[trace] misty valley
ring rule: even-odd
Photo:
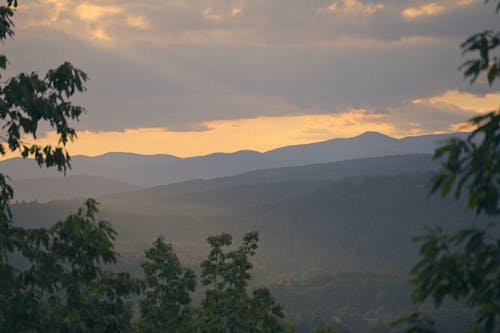
[[[440,227],[450,232],[481,222],[467,207],[465,202],[428,195],[430,181],[439,166],[430,154],[389,155],[390,149],[380,149],[379,135],[366,134],[371,137],[365,145],[368,156],[377,155],[377,150],[387,155],[295,166],[293,161],[286,162],[291,166],[243,172],[220,178],[192,180],[150,187],[137,184],[137,169],[163,168],[164,173],[169,174],[169,164],[161,165],[158,161],[146,162],[147,156],[118,154],[86,159],[88,165],[104,163],[98,159],[108,158],[107,165],[127,170],[117,172],[118,180],[102,176],[106,168],[80,166],[76,160],[74,169],[82,173],[63,178],[41,178],[28,181],[37,188],[22,190],[46,201],[42,202],[35,197],[19,200],[11,206],[17,223],[30,228],[49,227],[82,206],[83,194],[60,192],[65,188],[80,189],[85,196],[94,195],[99,203],[100,216],[110,221],[118,234],[115,247],[121,257],[112,269],[129,271],[138,276],[143,275],[140,264],[144,261],[144,253],[160,235],[172,244],[183,265],[200,274],[200,264],[209,252],[207,237],[225,232],[239,240],[247,231],[256,230],[261,234],[257,254],[252,258],[251,287],[267,286],[278,302],[283,305],[287,317],[299,333],[328,328],[335,332],[392,332],[394,321],[413,310],[409,272],[417,259],[418,244],[411,240],[425,231],[427,227]],[[440,309],[438,327],[444,332],[461,332],[471,313],[458,304],[450,303]],[[201,285],[193,294],[195,302],[201,300]],[[106,184],[103,188],[117,193],[98,193],[103,189],[93,183]],[[421,150],[430,152],[432,145],[421,144]],[[85,184],[90,184],[95,193],[86,192]],[[329,142],[329,149],[335,149],[339,142]],[[209,161],[226,165],[226,156],[220,161]],[[355,144],[358,137],[341,145]],[[415,137],[413,142],[432,139]],[[126,157],[129,163],[119,163]],[[430,306],[425,311],[435,312]],[[14,160],[20,165],[26,161]],[[435,135],[434,141],[443,139]],[[22,180],[13,180],[20,185]]]

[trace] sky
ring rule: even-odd
[[[10,61],[9,74],[33,70],[43,73],[67,60],[90,75],[86,92],[73,100],[88,111],[75,126],[78,131],[78,140],[67,148],[73,154],[96,155],[111,151],[122,151],[150,154],[166,153],[184,157],[249,149],[263,151],[282,146],[355,136],[366,131],[376,131],[395,137],[465,130],[464,122],[473,116],[500,107],[500,85],[489,86],[482,77],[472,86],[457,69],[465,60],[458,45],[474,32],[498,27],[500,16],[495,16],[493,5],[485,5],[483,0],[134,0],[21,0],[15,17],[15,38],[2,46]],[[48,129],[39,136],[40,144],[54,142],[55,134]]]

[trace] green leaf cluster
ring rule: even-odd
[[[229,332],[233,333],[256,332],[286,332],[290,330],[286,322],[282,307],[275,301],[268,289],[264,288],[255,289],[250,295],[247,290],[252,265],[249,259],[254,255],[257,248],[258,238],[258,233],[254,231],[244,235],[243,242],[237,249],[225,251],[223,250],[232,245],[232,236],[226,233],[208,238],[211,249],[207,259],[202,262],[202,284],[206,287],[205,296],[198,311],[199,321],[197,331],[205,333],[214,333]]]
[[[248,286],[252,266],[250,259],[257,249],[258,233],[254,231],[244,235],[242,244],[233,250],[226,250],[232,243],[232,236],[226,233],[210,237],[207,240],[211,248],[207,259],[202,262],[201,284],[205,287],[200,306],[195,306],[192,302],[191,294],[195,291],[196,277],[191,269],[183,268],[171,244],[166,244],[163,238],[159,238],[146,253],[146,259],[142,265],[145,275],[143,282],[143,293],[140,300],[140,315],[135,328],[135,332],[164,332],[168,333],[195,332],[203,333],[216,332],[228,332],[232,333],[245,332],[266,333],[293,332],[292,328],[287,322],[282,308],[275,300],[267,288],[257,288],[250,292]]]
[[[142,265],[145,276],[143,282],[143,297],[140,302],[140,317],[136,327],[137,332],[170,332],[174,333],[183,332],[189,332],[193,327],[194,309],[192,305],[191,293],[195,291],[196,283],[196,278],[194,272],[190,269],[183,268],[171,244],[166,244],[163,238],[159,238],[145,254],[146,258]]]
[[[88,200],[84,207],[49,229],[24,229],[18,228],[15,240],[17,252],[12,254],[21,256],[26,263],[23,268],[5,261],[0,269],[0,332],[121,332],[129,329],[132,312],[131,304],[127,299],[130,294],[139,293],[139,283],[127,273],[117,273],[103,269],[103,265],[117,263],[118,255],[113,249],[114,231],[107,221],[96,219],[97,208],[94,200]]]
[[[476,214],[484,213],[491,216],[496,215],[500,212],[498,207],[500,183],[500,110],[472,118],[469,122],[476,128],[465,140],[459,139],[452,139],[445,145],[435,150],[434,159],[445,159],[441,169],[433,178],[431,185],[431,193],[440,192],[443,197],[453,192],[456,199],[466,190],[469,208],[476,210]]]
[[[411,271],[414,290],[412,296],[413,302],[421,304],[430,299],[437,309],[449,298],[461,303],[474,313],[474,319],[467,331],[475,333],[491,333],[500,332],[498,321],[500,320],[500,241],[497,224],[465,229],[451,235],[438,228],[431,229],[423,236],[416,239],[420,242],[420,259]],[[453,193],[457,200],[465,191],[468,205],[478,215],[498,216],[500,212],[499,206],[500,186],[500,109],[471,119],[470,124],[476,128],[466,139],[452,139],[435,151],[434,157],[443,161],[442,169],[433,177],[430,186],[430,194],[439,192],[443,197]],[[500,41],[500,32],[489,30],[471,36],[461,45],[464,54],[479,54],[479,58],[467,60],[460,68],[471,82],[475,82],[481,73],[485,73],[490,85],[500,76],[500,60],[496,54]],[[415,332],[432,333],[434,321],[419,314],[415,313],[398,321],[397,324],[405,323],[409,326],[405,332]],[[500,1],[496,1],[496,13],[500,12]]]
[[[465,40],[461,45],[462,51],[464,56],[471,54],[475,54],[476,56],[466,61],[458,68],[463,71],[465,78],[469,79],[472,84],[477,80],[481,73],[485,73],[490,86],[500,75],[500,59],[498,53],[498,48],[500,45],[500,31],[496,30],[486,30],[475,34]],[[496,13],[500,12],[500,1],[496,0],[485,0],[485,3],[496,2]]]

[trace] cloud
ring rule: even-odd
[[[163,128],[142,128],[126,129],[122,131],[79,131],[78,140],[67,147],[71,154],[97,155],[112,151],[136,152],[146,154],[166,153],[184,157],[209,154],[215,151],[222,152],[231,152],[250,149],[260,151],[266,151],[287,145],[308,143],[329,139],[333,137],[348,137],[360,134],[368,130],[375,130],[389,134],[394,134],[394,129],[392,125],[379,120],[377,116],[367,114],[365,110],[352,110],[344,114],[297,115],[276,117],[261,117],[249,119],[241,119],[213,121],[201,125],[201,127],[209,127],[209,131],[201,131],[196,128],[189,130],[185,128],[180,131]],[[53,144],[57,142],[57,135],[53,132],[48,132],[45,137],[40,138],[39,142],[43,144]]]
[[[226,126],[244,128],[247,136],[262,135],[280,124],[294,128],[293,132],[283,132],[283,139],[273,139],[275,144],[300,140],[317,140],[355,132],[355,128],[379,130],[395,135],[444,131],[476,114],[493,99],[487,93],[498,94],[498,83],[492,88],[482,83],[470,87],[456,68],[463,62],[457,45],[469,34],[497,24],[498,16],[480,1],[438,0],[432,2],[446,8],[435,15],[424,15],[409,21],[401,13],[410,8],[417,9],[431,2],[416,0],[293,0],[201,0],[145,1],[117,0],[82,1],[34,0],[21,3],[16,18],[16,38],[4,45],[14,70],[45,70],[67,60],[86,71],[91,79],[86,93],[75,98],[76,102],[86,107],[88,112],[77,126],[79,130],[93,132],[118,132],[135,129],[161,128],[170,135],[203,135],[188,137],[206,140],[205,135],[219,133]],[[311,115],[315,120],[305,127],[297,124]],[[257,145],[241,137],[239,145]],[[207,142],[223,149],[214,138]],[[325,128],[320,121],[331,124]]]
[[[208,20],[218,22],[222,20],[223,16],[222,14],[217,14],[214,10],[213,8],[209,7],[207,8],[205,8],[203,12],[203,17]]]
[[[171,132],[201,132],[213,130],[213,128],[208,125],[204,123],[180,123],[182,124],[177,124],[169,126],[166,129]]]
[[[97,28],[91,31],[91,33],[92,37],[98,40],[108,41],[112,39],[111,38],[109,34],[102,28]]]
[[[329,13],[337,15],[363,16],[371,16],[376,12],[384,8],[384,4],[380,3],[372,4],[368,3],[364,3],[359,0],[336,0],[324,8],[320,9],[320,12],[325,13]]]
[[[482,95],[478,95],[466,92],[455,90],[448,90],[442,94],[425,99],[417,99],[411,102],[415,104],[426,105],[437,105],[442,104],[455,106],[463,110],[471,111],[477,113],[484,113],[496,110],[500,108],[500,93],[490,93]]]
[[[446,8],[438,3],[427,3],[429,4],[424,4],[417,7],[409,7],[405,9],[402,13],[403,17],[408,20],[413,20],[423,16],[434,16],[444,12]]]
[[[243,14],[243,8],[241,7],[233,7],[231,10],[231,16],[235,17],[238,16],[239,16]]]
[[[464,121],[471,114],[455,107],[439,105],[433,108],[410,103],[391,108],[385,113],[379,113],[366,109],[346,109],[343,113],[327,114],[288,115],[271,117],[267,116],[227,120],[216,120],[198,124],[187,124],[178,128],[174,127],[131,128],[120,131],[99,131],[85,130],[79,131],[78,140],[68,146],[70,154],[97,155],[112,151],[125,151],[146,154],[166,153],[184,157],[209,154],[215,151],[222,152],[230,152],[249,149],[263,152],[283,146],[316,142],[341,137],[352,137],[367,131],[377,131],[394,137],[447,132],[451,130],[462,130]],[[58,136],[53,132],[48,132],[45,137],[41,137],[39,141],[43,144],[55,144]]]
[[[75,11],[79,18],[83,21],[96,21],[101,19],[105,16],[118,14],[122,12],[122,8],[115,6],[106,6],[98,5],[86,2],[84,2],[76,7]]]
[[[8,44],[7,54],[16,54],[12,61],[16,68],[30,70],[34,67],[43,70],[67,60],[87,71],[90,77],[87,92],[75,99],[90,111],[82,119],[79,129],[108,130],[121,130],[134,127],[167,127],[211,121],[297,114],[341,113],[352,108],[363,108],[382,113],[388,108],[407,102],[439,96],[451,88],[467,92],[470,88],[463,80],[455,65],[461,62],[456,43],[437,40],[414,40],[378,43],[349,43],[325,46],[269,46],[265,47],[220,45],[213,46],[197,45],[184,45],[154,48],[147,44],[129,49],[115,49],[107,47],[108,41],[102,48],[86,43],[65,39],[63,35],[52,34],[39,38],[19,38]]]
[[[340,40],[400,40],[417,36],[464,36],[466,32],[484,29],[485,25],[497,23],[495,15],[483,15],[489,11],[479,0],[437,0],[431,3],[418,0],[406,1],[382,0],[276,0],[272,1],[258,0],[201,0],[169,1],[161,2],[149,0],[139,2],[130,0],[71,1],[65,0],[34,0],[25,5],[21,4],[19,12],[25,11],[30,26],[49,26],[74,37],[80,35],[92,39],[92,31],[98,26],[108,32],[111,37],[122,44],[133,43],[151,43],[157,46],[177,44],[251,44],[263,45],[290,44],[315,45],[336,42]],[[423,17],[437,19],[431,22],[419,23]],[[364,17],[356,21],[355,17]]]
[[[132,27],[140,29],[149,29],[151,25],[149,21],[143,16],[141,15],[137,16],[129,15],[127,18],[127,24]]]
[[[460,124],[465,122],[477,113],[468,110],[464,110],[453,105],[444,103],[426,104],[409,102],[387,108],[387,112],[383,119],[392,123],[399,133],[410,133],[413,135],[418,135],[432,133],[444,133],[453,131],[452,124]]]
[[[405,8],[400,14],[407,20],[411,21],[416,20],[422,18],[441,15],[447,11],[454,11],[463,7],[469,6],[474,4],[478,4],[478,0],[440,0],[433,2],[427,2],[410,7]]]

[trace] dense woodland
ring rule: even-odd
[[[201,275],[200,264],[210,249],[205,240],[207,236],[228,232],[238,238],[250,230],[260,230],[259,248],[253,259],[251,288],[267,285],[298,332],[309,332],[316,327],[333,327],[342,332],[390,332],[392,321],[414,309],[410,297],[411,289],[408,272],[417,258],[418,247],[411,239],[425,231],[426,226],[441,226],[450,233],[470,224],[471,219],[481,224],[487,221],[476,218],[464,203],[427,196],[427,186],[436,166],[429,155],[409,155],[364,159],[300,167],[266,170],[206,181],[200,180],[99,197],[101,216],[111,221],[118,235],[114,245],[122,257],[113,269],[124,269],[138,276],[142,275],[140,264],[144,259],[144,253],[160,234],[172,245],[184,266]],[[53,222],[63,218],[82,204],[79,199],[46,203],[19,203],[11,206],[18,222],[30,227],[49,227]],[[440,313],[447,332],[459,332],[457,328],[463,327],[467,317],[465,310],[451,304]],[[195,303],[203,299],[203,293],[199,289],[192,294]]]

